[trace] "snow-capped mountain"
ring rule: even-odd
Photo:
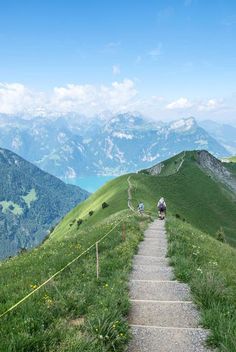
[[[61,118],[50,120],[39,118],[28,120],[18,118],[12,119],[0,116],[0,146],[12,150],[41,168],[61,178],[75,178],[79,176],[94,175],[116,175],[145,168],[170,157],[184,150],[205,149],[217,156],[226,156],[230,153],[215,139],[199,126],[194,118],[182,119],[168,123],[148,121],[138,114],[125,113],[116,115],[109,119],[94,119],[89,121]]]

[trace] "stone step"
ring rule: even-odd
[[[149,242],[154,241],[164,241],[168,243],[166,239],[166,236],[158,236],[160,237],[156,236],[154,237],[152,236],[145,236],[144,239],[144,241],[151,241]]]
[[[163,232],[158,232],[154,231],[156,232],[152,231],[154,232],[145,232],[144,237],[147,238],[166,238],[166,234]]]
[[[158,227],[152,228],[149,227],[146,231],[145,229],[145,233],[148,232],[161,232],[165,233],[166,231],[164,227],[162,228],[159,227],[157,228]]]
[[[165,243],[167,245],[168,243],[165,237],[164,236],[162,237],[153,237],[155,238],[148,237],[144,237],[144,238],[143,242],[153,244],[155,245],[159,243]]]
[[[132,307],[129,319],[130,324],[137,325],[143,325],[165,327],[192,327],[198,327],[199,315],[193,303],[189,302],[157,301],[146,301],[140,300],[138,301],[132,301]]]
[[[144,241],[141,242],[140,245],[143,244],[148,245],[152,247],[165,247],[167,249],[168,244],[166,243],[168,242],[163,239],[152,239],[151,241],[145,238]]]
[[[164,280],[160,281],[152,280],[130,280],[130,295],[131,299],[138,300],[147,300],[170,301],[190,301],[190,291],[187,285],[176,281],[168,281]]]
[[[158,242],[162,241],[160,242],[165,242],[167,244],[168,242],[165,236],[159,237],[155,236],[157,237],[151,237],[153,238],[148,237],[144,237],[144,241],[148,243],[154,243]]]
[[[139,244],[139,249],[151,249],[155,248],[153,249],[164,248],[166,251],[167,249],[167,244],[163,244],[162,246],[160,245],[157,244],[159,243],[153,243],[153,244],[149,242],[146,242],[145,240]]]
[[[162,257],[166,255],[167,249],[164,247],[154,247],[145,244],[145,245],[142,246],[140,245],[138,253],[141,255],[145,256],[154,256],[158,257],[162,256]]]
[[[128,352],[205,352],[210,351],[204,346],[204,342],[208,335],[206,330],[200,329],[191,328],[187,329],[181,328],[168,328],[158,327],[136,326],[131,326],[133,337],[129,347]]]
[[[147,228],[149,229],[145,230],[145,233],[150,233],[148,232],[153,233],[166,233],[166,232],[165,228]]]
[[[157,265],[137,265],[137,264],[133,266],[133,270],[131,275],[131,279],[136,280],[172,280],[174,277],[172,269],[169,267]]]
[[[155,257],[150,256],[136,255],[134,257],[133,264],[148,265],[156,264],[157,265],[168,265],[168,260],[165,256],[159,257],[153,256]]]

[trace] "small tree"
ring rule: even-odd
[[[83,220],[82,219],[78,219],[77,222],[77,227],[79,227],[83,222]]]
[[[104,202],[102,204],[102,208],[104,209],[109,206],[108,203]]]
[[[94,211],[92,210],[90,211],[89,212],[89,216],[92,216],[94,213]]]
[[[216,235],[216,239],[221,242],[224,243],[226,242],[225,238],[225,234],[223,229],[221,226],[220,230],[217,231]]]

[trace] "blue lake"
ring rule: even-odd
[[[73,179],[69,179],[63,180],[67,183],[76,185],[92,193],[94,192],[107,182],[110,180],[115,178],[115,176],[88,176],[86,177],[81,177]]]

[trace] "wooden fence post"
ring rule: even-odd
[[[122,225],[122,240],[125,241],[126,239],[126,227],[124,222]]]
[[[99,257],[98,246],[98,242],[96,242],[96,265],[97,279],[99,278]]]

